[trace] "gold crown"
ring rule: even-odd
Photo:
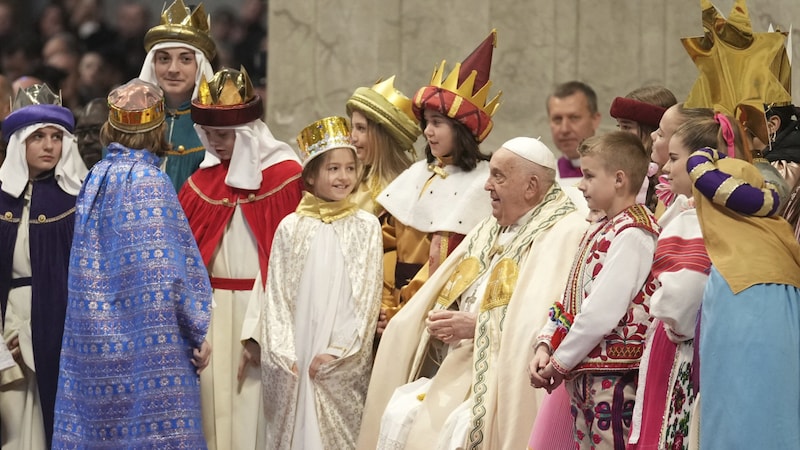
[[[61,97],[53,92],[47,84],[36,84],[26,88],[18,90],[12,106],[12,110],[17,110],[24,107],[32,105],[53,105],[62,106],[62,101]]]
[[[412,111],[412,100],[394,87],[394,75],[384,81],[379,81],[370,88],[362,87],[358,88],[347,102],[346,107],[348,114],[352,115],[353,109],[357,109],[362,112],[370,119],[384,126],[391,136],[399,142],[404,149],[412,148],[417,138],[421,133],[418,122]]]
[[[786,105],[791,103],[791,94],[787,90],[789,69],[785,45],[786,36],[779,32],[758,33],[753,31],[745,0],[736,0],[727,20],[709,0],[700,0],[704,33],[701,37],[683,38],[682,43],[700,72],[685,102],[685,107],[703,107],[734,116],[764,142],[769,142],[764,115],[764,104]]]
[[[303,165],[305,166],[311,160],[317,156],[327,151],[337,148],[349,148],[355,151],[350,141],[350,128],[346,118],[336,116],[321,119],[309,125],[302,130],[297,137],[297,142],[301,151],[304,155]]]
[[[198,88],[198,97],[192,101],[191,116],[194,123],[213,127],[234,126],[245,124],[261,118],[264,112],[263,105],[260,97],[255,95],[252,83],[244,67],[240,67],[240,70],[225,68],[219,71],[208,81],[202,75]]]
[[[498,106],[502,91],[499,92],[492,100],[487,103],[487,100],[492,81],[488,80],[482,88],[473,94],[477,75],[477,71],[473,70],[460,86],[458,83],[459,75],[461,67],[461,63],[457,63],[448,76],[442,82],[442,77],[445,70],[446,61],[444,59],[437,69],[435,67],[431,80],[430,85],[436,87],[452,92],[464,98],[474,105],[490,117],[493,116]]]
[[[163,123],[165,118],[165,107],[163,93],[159,87],[151,83],[136,78],[115,89],[108,95],[109,117],[109,124],[117,130],[129,133],[138,133],[145,132],[155,129]]]
[[[239,70],[225,68],[215,73],[211,80],[207,81],[204,75],[201,78],[198,88],[198,94],[197,103],[201,105],[237,105],[246,103],[254,98],[254,91],[253,86],[248,74],[242,65]]]
[[[155,44],[163,42],[182,42],[193,46],[201,50],[210,62],[216,54],[216,46],[210,34],[209,18],[202,3],[201,3],[192,11],[184,4],[183,0],[175,0],[161,15],[160,24],[150,29],[145,36],[144,41],[145,50],[149,52]]]
[[[384,81],[378,81],[371,89],[379,94],[400,111],[410,118],[415,119],[412,108],[412,100],[406,96],[394,87],[395,74]]]

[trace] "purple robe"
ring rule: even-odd
[[[50,172],[49,176],[33,181],[31,197],[29,228],[29,238],[32,280],[16,280],[20,285],[31,285],[31,327],[35,369],[46,438],[50,442],[53,430],[53,416],[59,367],[59,359],[67,299],[67,277],[71,244],[73,235],[76,197],[63,192]],[[24,194],[17,199],[0,190],[0,254],[5,256],[0,259],[0,303],[4,322],[9,293],[12,287],[13,254],[24,203]]]

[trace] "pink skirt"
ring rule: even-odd
[[[574,419],[572,415],[569,395],[562,382],[551,394],[546,396],[541,405],[534,424],[528,446],[528,450],[563,450],[575,448],[574,432]]]

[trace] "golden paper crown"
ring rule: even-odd
[[[24,107],[32,105],[53,105],[62,106],[62,100],[60,96],[52,91],[48,85],[43,83],[44,84],[35,84],[24,89],[20,88],[17,92],[12,106],[12,110],[17,110]]]
[[[685,103],[685,107],[703,107],[734,116],[764,142],[769,142],[763,104],[786,105],[791,103],[790,87],[784,34],[779,32],[754,33],[745,0],[737,0],[727,20],[709,0],[701,0],[702,20],[705,34],[701,37],[683,38],[682,43],[700,72],[698,77]]]
[[[384,126],[391,136],[400,143],[402,148],[407,149],[412,148],[417,138],[421,133],[419,123],[413,113],[411,99],[406,96],[394,87],[394,75],[384,81],[378,81],[372,88],[362,87],[358,88],[346,103],[346,110],[350,116],[355,108],[362,112],[371,120]]]
[[[240,70],[225,68],[219,71],[208,81],[202,75],[198,88],[198,97],[192,101],[192,120],[197,124],[217,127],[241,125],[261,118],[263,114],[263,105],[260,97],[255,95],[252,83],[244,67],[240,67]]]
[[[184,4],[183,0],[176,0],[162,13],[160,24],[150,29],[146,34],[144,40],[145,50],[149,52],[155,44],[166,42],[175,42],[189,44],[201,50],[209,61],[213,60],[216,53],[216,46],[210,34],[209,17],[206,13],[202,2],[192,11]]]
[[[302,153],[304,155],[303,166],[305,166],[314,158],[327,151],[338,148],[349,148],[355,151],[355,147],[350,143],[350,128],[347,119],[336,116],[321,119],[309,125],[302,130],[297,137],[297,142]]]
[[[163,93],[159,87],[151,83],[136,78],[115,89],[108,95],[109,117],[109,124],[117,130],[129,133],[141,133],[155,129],[163,123],[165,118],[165,107]]]
[[[244,67],[240,65],[240,70],[225,68],[215,73],[211,80],[207,81],[203,75],[198,88],[198,95],[197,102],[202,105],[220,105],[225,106],[238,105],[249,102],[255,96],[253,86],[249,77]]]

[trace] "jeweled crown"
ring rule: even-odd
[[[310,160],[325,152],[337,148],[349,148],[355,150],[350,141],[350,128],[346,118],[334,116],[321,119],[309,125],[301,131],[297,137],[297,142],[304,158],[303,163],[304,167]]]
[[[216,46],[210,34],[210,18],[201,2],[193,11],[184,4],[183,0],[175,0],[169,7],[162,12],[160,24],[150,29],[145,36],[144,41],[145,50],[149,52],[154,45],[163,42],[184,42],[201,50],[209,61],[213,59],[216,53]]]

